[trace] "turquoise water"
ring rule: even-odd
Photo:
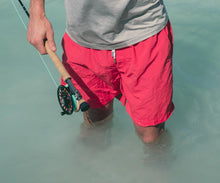
[[[26,33],[10,1],[2,0],[0,4],[0,52],[1,56],[0,79],[1,84],[0,107],[0,182],[9,183],[67,183],[71,182],[84,183],[134,183],[157,182],[171,183],[194,182],[198,183],[219,182],[220,160],[219,156],[220,148],[220,104],[219,84],[220,78],[220,42],[219,25],[220,13],[220,1],[214,0],[205,1],[193,0],[180,1],[170,0],[165,1],[173,28],[174,36],[174,100],[176,108],[174,113],[167,123],[167,130],[162,139],[154,146],[144,147],[135,134],[133,125],[123,106],[116,100],[112,127],[104,127],[90,133],[89,139],[82,139],[82,133],[87,133],[80,128],[83,119],[80,112],[69,116],[60,117],[60,110],[56,96],[56,88],[36,51],[26,40]],[[62,51],[60,43],[65,30],[65,12],[62,0],[58,1],[46,0],[47,17],[52,21],[55,32],[55,37],[58,48],[57,54],[61,57]],[[57,84],[59,83],[59,74],[52,64],[48,56],[43,56]],[[18,5],[16,0],[16,5],[26,24],[27,18],[23,11]],[[24,4],[28,7],[28,1],[24,0]]]

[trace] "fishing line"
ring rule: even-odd
[[[56,82],[44,60],[42,56],[38,51],[38,53],[41,59],[53,82],[56,87],[58,87],[57,92],[58,101],[62,110],[61,115],[67,114],[69,115],[73,113],[73,111],[78,112],[80,109],[83,113],[84,112],[88,110],[90,106],[89,105],[82,97],[82,96],[78,90],[76,89],[71,80],[71,76],[69,74],[66,70],[56,53],[54,52],[49,48],[48,42],[45,38],[44,43],[45,41],[45,48],[47,52],[54,64],[58,71],[60,72],[61,76],[66,83],[68,85],[64,86],[62,85],[58,86]],[[25,30],[27,30],[27,27],[15,4],[13,0],[11,0],[11,2],[15,9],[17,13],[17,14],[24,26]],[[28,18],[29,18],[29,13],[25,6],[24,5],[21,0],[18,0],[18,1],[25,12]]]
[[[52,81],[56,87],[57,89],[58,85],[55,80],[51,72],[44,59],[42,55],[38,52],[38,56],[39,55],[41,60],[49,75]],[[17,14],[25,29],[27,32],[27,27],[23,19],[16,6],[13,0],[11,0],[11,2]],[[28,17],[29,17],[29,14],[27,10],[24,6],[22,2],[19,0],[18,0],[25,12]]]

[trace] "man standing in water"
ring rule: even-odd
[[[165,7],[162,0],[65,0],[66,12],[66,31],[62,43],[64,52],[63,55],[63,63],[72,78],[73,83],[91,107],[84,115],[85,125],[94,127],[102,121],[110,117],[113,111],[113,100],[116,96],[122,102],[134,123],[135,129],[137,134],[144,143],[151,143],[155,141],[163,131],[165,122],[170,116],[174,110],[174,106],[172,100],[172,87],[173,83],[172,74],[172,57],[173,45],[172,30]],[[53,36],[53,30],[51,25],[45,14],[44,4],[44,0],[31,0],[30,5],[30,17],[27,34],[27,38],[30,43],[37,48],[41,54],[46,54],[43,39],[47,39],[51,50],[55,51],[56,47]],[[60,83],[65,84],[63,80]]]

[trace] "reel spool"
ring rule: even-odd
[[[77,108],[78,104],[76,99],[74,95],[72,95],[68,86],[66,86],[60,85],[57,90],[57,95],[60,106],[62,108],[63,112],[61,112],[61,115],[68,114],[66,115],[70,115],[74,112],[73,111],[78,111],[79,109],[77,110]]]

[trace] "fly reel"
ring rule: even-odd
[[[83,98],[82,100],[82,97],[80,93],[78,91],[73,85],[71,81],[70,83],[70,79],[67,79],[65,82],[69,84],[65,86],[61,85],[58,87],[57,91],[57,95],[60,106],[63,111],[62,110],[61,115],[67,114],[68,115],[72,114],[74,110],[76,112],[78,112],[80,110],[83,112],[87,111],[89,108],[90,107],[88,103],[87,104]]]
[[[57,95],[60,106],[63,111],[62,113],[61,111],[61,115],[67,114],[68,115],[73,114],[71,113],[74,113],[72,112],[77,110],[77,102],[74,96],[75,95],[72,95],[70,91],[68,86],[66,86],[60,85],[57,90]]]

